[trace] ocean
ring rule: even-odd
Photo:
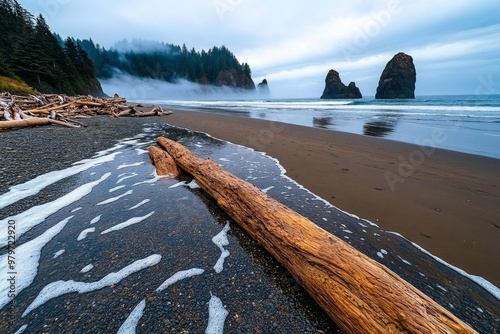
[[[178,100],[172,99],[139,101],[145,103],[161,104],[173,108],[228,114],[244,117],[274,121],[351,133],[428,146],[495,158],[500,158],[500,95],[448,95],[446,96],[420,96],[415,99],[401,100],[376,100],[372,97],[354,100],[288,99],[223,100]]]

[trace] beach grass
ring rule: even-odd
[[[19,79],[16,79],[3,76],[0,76],[0,91],[11,92],[9,93],[25,95],[34,94],[38,94],[38,92],[29,87],[25,82]]]

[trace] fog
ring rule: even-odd
[[[115,43],[111,48],[121,53],[125,53],[131,51],[139,53],[164,52],[170,52],[170,46],[160,42],[156,41],[141,39],[135,39],[135,38],[130,41],[127,39],[123,39]]]
[[[118,73],[113,77],[109,79],[100,79],[102,87],[105,93],[110,96],[117,94],[126,98],[130,101],[157,100],[230,100],[253,99],[267,97],[267,95],[260,94],[257,90],[251,90],[237,89],[225,86],[203,85],[191,82],[184,79],[180,79],[175,83],[171,83],[155,79],[145,78],[141,78],[122,73]]]

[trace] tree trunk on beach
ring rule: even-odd
[[[304,288],[341,328],[346,333],[476,333],[473,329],[414,287],[384,266],[369,258],[335,236],[322,229],[306,218],[270,197],[251,184],[238,178],[221,167],[215,162],[198,157],[182,145],[160,136],[158,142],[173,158],[179,167],[193,176],[199,185],[213,197],[221,208],[226,212],[285,267]]]
[[[32,118],[23,119],[0,122],[0,129],[18,128],[23,127],[27,127],[45,125],[54,124],[63,126],[67,127],[78,128],[79,126],[47,118],[32,117]]]

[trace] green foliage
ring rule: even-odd
[[[17,0],[0,0],[0,75],[21,80],[37,90],[44,93],[89,94],[103,94],[100,85],[95,77],[95,69],[92,62],[84,50],[75,44],[68,46],[61,45],[59,36],[52,33],[44,18],[40,15],[36,18],[18,4]]]
[[[190,81],[217,84],[217,78],[220,71],[233,69],[251,79],[251,71],[248,63],[240,64],[234,54],[224,46],[211,48],[207,51],[197,52],[194,48],[189,50],[185,44],[181,46],[162,43],[135,41],[129,44],[135,45],[127,50],[105,49],[96,44],[91,40],[75,40],[76,44],[81,46],[87,53],[94,64],[96,69],[96,76],[100,78],[110,78],[118,72],[140,77],[157,79],[169,82],[174,82],[180,79],[186,79]],[[122,44],[128,45],[129,41],[123,40]],[[141,43],[148,44],[148,47],[144,46],[141,48]]]

